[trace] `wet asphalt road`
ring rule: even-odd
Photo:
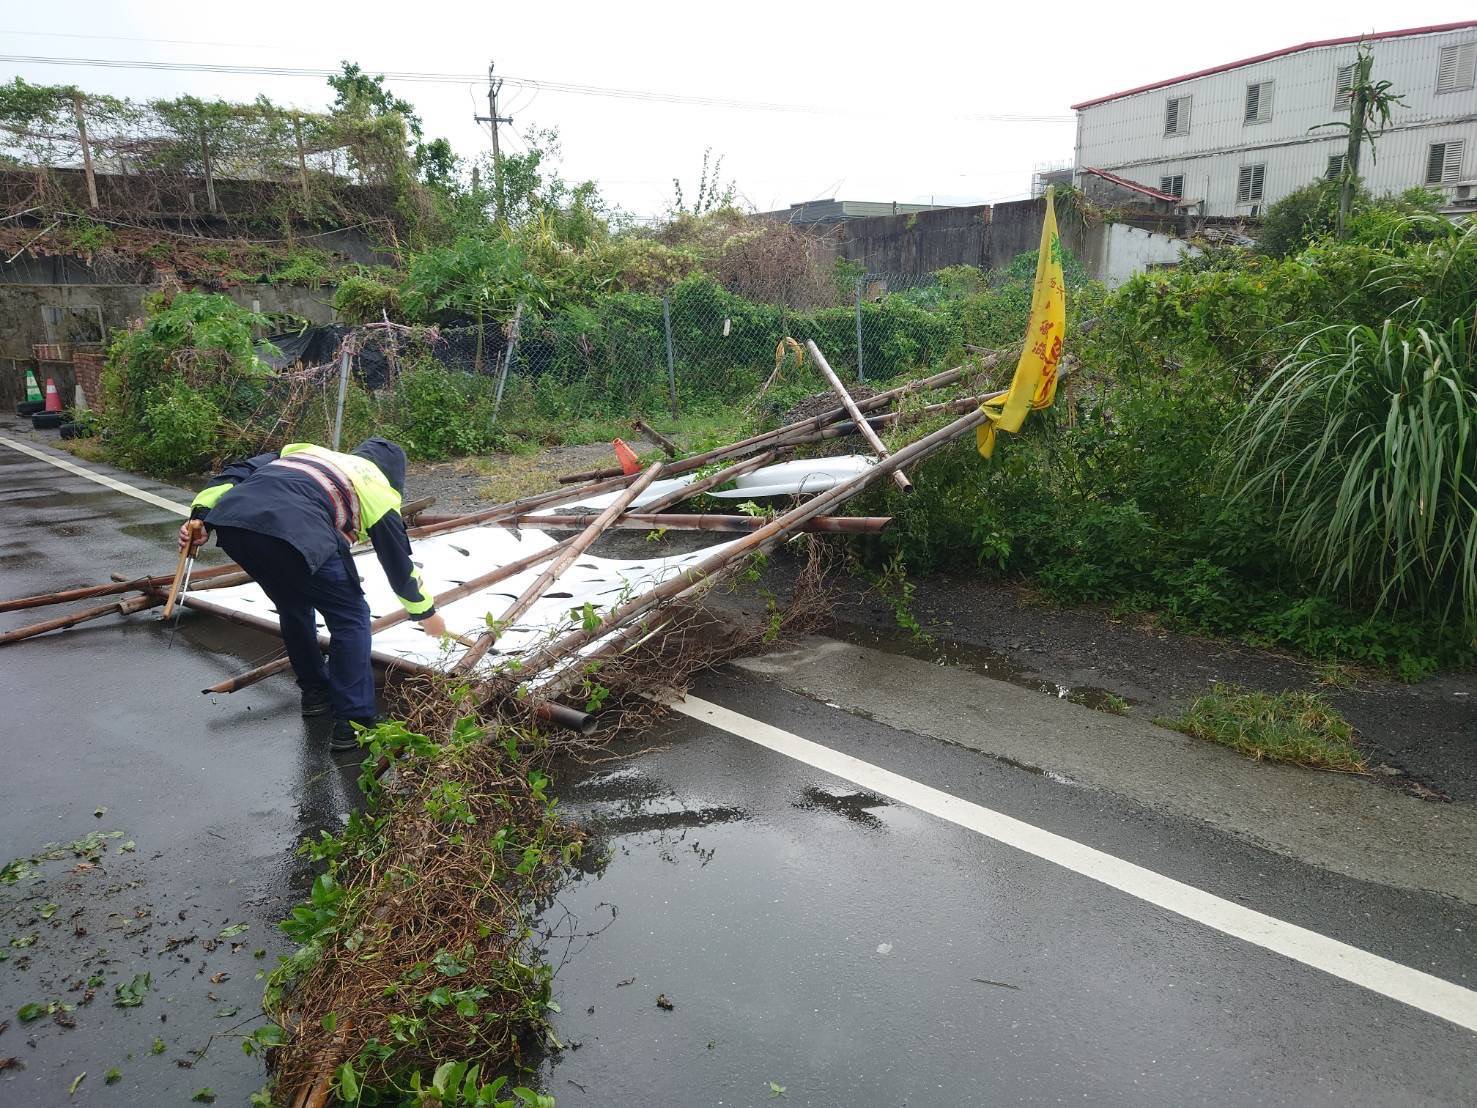
[[[562,803],[596,833],[585,863],[544,914],[567,1048],[542,1064],[542,1085],[567,1106],[1154,1104],[1470,1104],[1477,1100],[1477,1035],[1228,937],[680,716],[609,762],[561,767]],[[39,866],[43,882],[0,886],[0,938],[35,942],[0,947],[0,1057],[16,1055],[25,1067],[0,1074],[0,1105],[185,1104],[203,1086],[240,1105],[265,1077],[236,1041],[261,997],[255,974],[287,946],[273,926],[309,879],[290,854],[303,835],[336,823],[353,803],[355,767],[338,768],[322,750],[323,732],[298,719],[294,685],[279,679],[213,702],[197,690],[258,660],[272,645],[266,636],[189,615],[171,650],[165,627],[142,615],[0,649],[4,767],[0,782],[0,863],[99,831],[119,835]],[[1350,881],[1114,798],[886,727],[730,672],[696,691],[732,708],[1250,906],[1457,982],[1477,982],[1477,912],[1439,898]],[[169,567],[175,517],[0,447],[0,594],[12,595]],[[47,1017],[22,1026],[17,1007],[51,999],[77,1003],[72,1030]],[[138,1008],[113,1007],[114,987],[148,971],[152,985]],[[81,1004],[91,974],[103,975],[91,1003]]]

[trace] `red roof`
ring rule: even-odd
[[[1131,95],[1169,86],[1185,81],[1234,69],[1310,49],[1426,34],[1439,33],[1477,27],[1477,19],[1400,30],[1312,41],[1205,69],[1085,101],[1072,105],[1073,110],[1079,110]]]
[[[1083,167],[1082,172],[1096,175],[1121,187],[1144,195],[1154,199],[1178,205],[1183,202],[1181,198],[1171,194],[1165,193],[1099,168],[1089,167]]]

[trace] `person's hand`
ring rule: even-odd
[[[207,533],[203,521],[196,519],[189,519],[179,529],[179,546],[182,551],[186,551],[193,556],[207,540]]]
[[[429,635],[438,639],[448,633],[444,619],[438,611],[418,623],[422,631]]]

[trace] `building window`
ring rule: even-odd
[[[1471,90],[1477,77],[1477,41],[1441,48],[1436,93],[1442,93]]]
[[[1325,175],[1327,180],[1337,180],[1342,178],[1347,161],[1347,154],[1329,155]]]
[[[1442,143],[1434,143],[1429,146],[1426,179],[1426,184],[1453,184],[1461,178],[1465,140],[1455,140]]]
[[[1269,80],[1246,85],[1244,122],[1249,124],[1263,122],[1271,118],[1273,82]]]
[[[1168,135],[1189,133],[1191,98],[1187,96],[1168,98],[1166,103],[1164,133]]]
[[[1263,198],[1265,163],[1241,166],[1238,179],[1237,204],[1247,204],[1260,202]]]
[[[1346,65],[1339,66],[1337,70],[1334,103],[1335,109],[1346,109],[1350,106],[1357,67],[1357,63],[1351,63]]]
[[[1183,185],[1183,175],[1172,175],[1170,176],[1162,176],[1160,180],[1160,192],[1182,199],[1184,194]]]

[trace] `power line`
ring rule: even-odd
[[[796,104],[741,100],[728,98],[589,85],[505,75],[500,80],[514,88],[634,101],[749,111],[821,115],[866,115],[855,110]],[[0,62],[12,63],[218,74],[321,79],[340,74],[339,69],[254,65],[232,65],[203,62],[183,62],[19,55],[0,55]],[[387,80],[443,84],[464,84],[485,80],[484,75],[410,71],[376,71]],[[969,121],[1012,123],[1075,123],[1075,115],[966,113],[955,117]]]

